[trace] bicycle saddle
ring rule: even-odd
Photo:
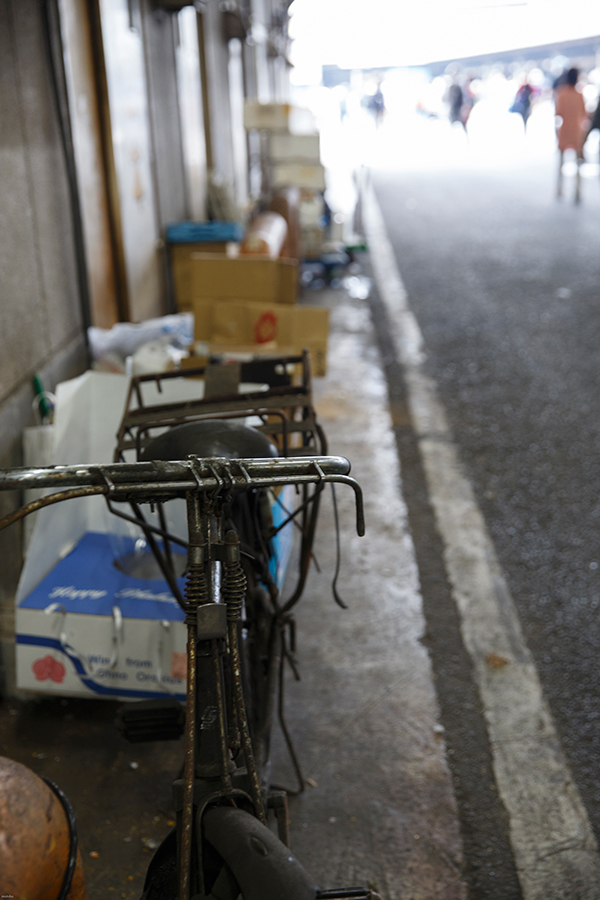
[[[191,454],[201,457],[224,457],[232,459],[245,458],[264,458],[279,456],[276,446],[263,433],[247,425],[221,420],[206,420],[186,423],[174,427],[150,441],[139,456],[142,461],[161,460],[166,461],[184,459]]]

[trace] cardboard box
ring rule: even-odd
[[[323,377],[326,373],[327,340],[328,332],[328,310],[320,307],[298,306],[238,300],[214,301],[195,301],[193,308],[195,316],[195,339],[209,343],[211,353],[230,348],[247,349],[251,347],[266,348],[278,352],[288,352],[291,348],[294,353],[300,353],[306,346],[311,353],[313,375]]]
[[[269,151],[272,161],[278,163],[298,162],[308,164],[320,164],[320,138],[318,134],[298,135],[283,133],[272,133],[269,140]]]
[[[278,163],[272,166],[271,183],[273,189],[289,185],[297,187],[303,190],[325,190],[326,186],[324,167],[320,164],[307,165],[309,164],[291,163]]]
[[[169,244],[169,252],[172,278],[176,301],[179,305],[179,298],[189,298],[191,278],[191,261],[193,256],[198,253],[222,256],[237,256],[238,245],[224,242],[195,242],[191,243]]]
[[[296,134],[311,134],[315,132],[315,124],[313,115],[309,110],[286,103],[263,103],[247,100],[244,105],[244,128],[249,129],[290,132]]]
[[[185,279],[180,279],[176,294],[177,304],[180,311],[192,310],[197,301],[216,300],[250,300],[293,305],[296,301],[298,286],[298,262],[294,260],[253,257],[228,258],[223,256],[193,253],[189,260]]]

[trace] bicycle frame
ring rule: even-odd
[[[310,354],[305,349],[301,355],[257,358],[242,362],[219,357],[204,366],[187,370],[138,376],[131,379],[122,419],[118,430],[114,461],[125,461],[128,453],[134,452],[138,461],[155,434],[178,425],[214,420],[258,420],[253,428],[269,437],[282,456],[326,456],[328,452],[327,438],[318,421],[312,398]],[[286,603],[286,609],[290,611],[302,595],[310,565],[319,512],[320,491],[310,498],[307,484],[302,489],[302,503],[295,515],[301,535],[301,541],[297,581]],[[139,509],[132,503],[133,519],[142,530],[165,579],[177,600],[181,601],[169,555],[169,539],[161,507],[157,509],[161,522],[161,533],[150,527]],[[204,389],[191,399],[148,403],[149,386],[164,394],[168,385],[176,385],[183,380],[203,382]],[[159,534],[164,540],[165,553],[161,553],[153,533]]]
[[[0,529],[38,508],[75,497],[101,494],[111,502],[157,503],[174,497],[186,497],[188,533],[188,569],[184,603],[187,644],[185,742],[183,779],[174,785],[179,868],[179,900],[187,900],[206,888],[202,818],[211,807],[231,806],[250,812],[257,819],[266,824],[265,802],[248,721],[240,647],[246,581],[238,536],[232,529],[223,534],[222,521],[228,504],[235,493],[290,484],[321,489],[328,483],[348,484],[355,492],[357,533],[365,534],[361,489],[349,475],[350,465],[344,457],[313,457],[258,459],[190,458],[181,462],[137,462],[106,465],[0,470],[0,490],[39,488],[60,489],[0,519]],[[280,836],[286,838],[287,814],[285,796],[271,799],[282,808]],[[280,622],[288,607],[274,608],[274,618]],[[236,766],[237,757],[243,757],[244,766]]]

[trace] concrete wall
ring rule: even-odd
[[[0,182],[3,186],[0,197],[0,466],[21,464],[21,435],[23,427],[33,423],[31,378],[38,371],[47,389],[53,388],[58,380],[73,376],[85,368],[86,359],[66,172],[44,46],[38,0],[0,0]],[[11,650],[13,595],[21,560],[19,527],[0,533],[0,639],[6,663],[6,649]],[[16,501],[8,495],[0,495],[0,513],[8,510]]]

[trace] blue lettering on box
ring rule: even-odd
[[[110,664],[110,659],[107,657],[95,655],[88,655],[88,661],[90,665],[97,664],[107,666]]]
[[[80,613],[113,617],[113,606],[118,606],[124,618],[164,619],[170,621],[182,621],[185,615],[170,591],[165,581],[161,579],[137,579],[120,571],[114,564],[116,555],[109,534],[88,532],[65,558],[61,559],[33,591],[21,602],[20,607],[30,609],[46,609],[50,603],[57,603],[68,613]],[[135,550],[135,539],[119,537],[120,552],[132,554]],[[180,578],[178,584],[183,593],[184,579]]]

